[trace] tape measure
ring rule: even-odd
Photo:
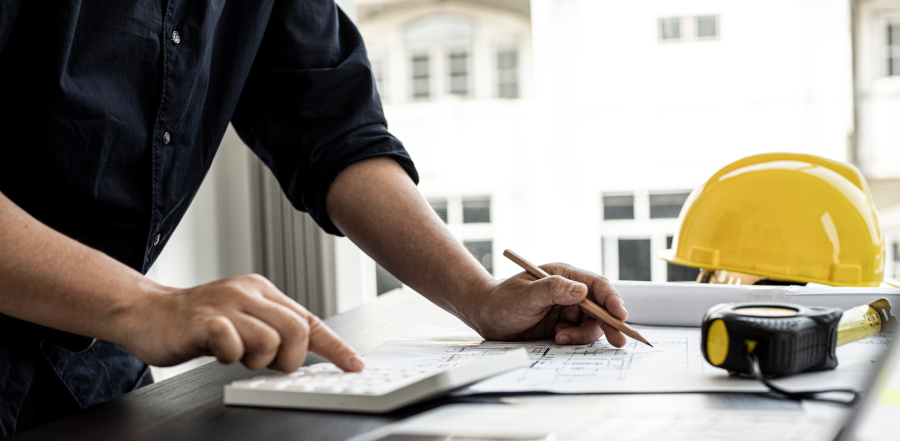
[[[833,369],[838,365],[835,350],[837,346],[864,338],[894,327],[896,319],[890,314],[890,304],[885,298],[868,305],[862,305],[843,312],[840,308],[824,307],[812,307],[788,303],[766,302],[732,303],[716,305],[707,312],[703,319],[701,345],[705,359],[712,365],[735,373],[752,374],[751,358],[765,376],[783,376],[797,373]]]

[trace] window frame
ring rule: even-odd
[[[461,219],[463,224],[488,224],[492,223],[492,198],[489,196],[463,196],[461,203],[462,215]],[[486,203],[487,220],[481,220],[478,218],[475,220],[467,220],[467,214],[468,212],[467,203]]]
[[[655,192],[651,191],[648,195],[648,211],[650,219],[674,219],[678,217],[686,202],[690,195],[690,191],[661,191]],[[664,209],[667,207],[674,207],[674,204],[654,204],[654,198],[665,197],[671,197],[674,196],[683,196],[684,198],[678,209],[678,213],[673,216],[654,215],[654,208],[660,209]]]
[[[517,47],[510,47],[499,47],[495,49],[493,53],[494,65],[494,89],[495,87],[494,97],[502,99],[517,99],[521,98],[521,74],[520,70],[521,62],[521,50]],[[512,67],[505,67],[501,66],[501,56],[505,54],[513,54],[514,63]],[[511,86],[515,89],[513,96],[504,96],[504,86]],[[505,75],[513,78],[508,81],[504,78]]]
[[[409,52],[408,59],[410,84],[409,99],[413,102],[424,102],[434,99],[434,92],[432,55],[429,51],[419,50]],[[416,67],[416,59],[423,57],[425,60],[426,72],[424,76],[417,76]],[[417,95],[417,91],[418,81],[424,79],[425,82],[427,95],[421,96]]]
[[[633,238],[631,237],[617,237],[618,271],[617,276],[618,280],[652,281],[653,275],[653,266],[652,239],[648,237]],[[628,263],[628,259],[623,259],[623,243],[636,243],[638,248],[636,251],[639,253],[636,259],[640,260],[641,267],[636,269],[629,268],[622,263]],[[640,272],[642,277],[646,272],[646,278],[629,278],[623,277],[623,268],[636,273]],[[645,253],[646,256],[640,255]]]
[[[677,16],[670,16],[666,17],[658,17],[657,33],[658,32],[657,36],[658,42],[663,43],[679,42],[683,40],[683,36],[682,27],[683,17]],[[678,35],[671,38],[665,38],[665,22],[672,21],[678,25]]]
[[[471,48],[458,46],[448,46],[442,48],[442,57],[445,62],[446,94],[465,99],[472,98],[473,94],[473,76],[474,72],[473,67],[474,55]],[[463,71],[465,88],[464,93],[458,93],[454,91],[454,64],[453,55],[460,53],[465,54],[465,71]]]
[[[692,35],[695,41],[701,41],[718,40],[721,34],[720,29],[720,18],[718,14],[705,14],[703,15],[698,15],[692,16],[694,28],[694,31]],[[708,36],[699,36],[700,28],[700,18],[712,18],[715,27],[715,31],[714,35]]]
[[[884,18],[881,28],[882,34],[881,40],[884,48],[882,53],[883,67],[883,76],[888,78],[900,76],[900,16],[892,15]],[[897,70],[895,73],[893,67],[897,63]]]
[[[601,204],[603,212],[602,221],[606,222],[610,221],[627,220],[636,220],[636,199],[634,193],[628,193],[611,192],[601,194]],[[631,208],[631,213],[630,217],[610,217],[609,213],[608,206],[616,207],[620,207],[625,205],[607,205],[607,198],[611,199],[616,198],[630,198],[631,202],[630,206]]]
[[[661,44],[712,41],[718,41],[721,37],[721,18],[719,14],[692,14],[694,15],[673,16],[657,17],[657,41]],[[715,35],[703,36],[699,36],[699,21],[704,18],[713,18],[715,26]],[[664,23],[668,21],[674,21],[678,23],[679,35],[675,38],[664,38]]]

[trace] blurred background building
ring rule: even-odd
[[[854,162],[870,179],[889,236],[888,262],[896,262],[900,195],[900,48],[900,1],[806,1],[718,2],[697,0],[634,2],[586,0],[499,0],[493,1],[355,0],[356,20],[366,40],[392,132],[405,142],[422,173],[421,189],[460,240],[498,277],[519,271],[497,253],[511,247],[539,261],[562,260],[594,270],[614,279],[666,281],[693,280],[697,270],[678,267],[655,258],[656,252],[669,247],[677,228],[677,215],[688,193],[727,163],[752,154],[777,151],[805,153]],[[380,270],[378,292],[399,285]]]
[[[619,280],[692,281],[697,271],[668,264],[654,255],[669,247],[677,228],[677,216],[688,193],[726,164],[752,154],[781,151],[812,154],[853,163],[864,172],[872,188],[886,238],[886,276],[900,277],[900,0],[763,0],[752,2],[697,0],[654,0],[635,2],[604,0],[339,0],[365,38],[391,131],[405,143],[421,173],[420,189],[457,238],[497,277],[507,277],[521,270],[500,255],[508,247],[537,262],[564,261]],[[292,212],[265,170],[230,130],[207,180],[149,277],[171,285],[186,286],[253,271],[266,275],[289,294],[323,317],[342,311],[401,285],[348,241],[324,235],[304,216]]]

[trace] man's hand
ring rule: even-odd
[[[587,296],[614,316],[623,320],[627,318],[624,302],[613,286],[602,276],[568,265],[558,263],[540,266],[552,276],[537,280],[525,271],[503,281],[489,280],[480,286],[467,298],[472,299],[469,309],[470,324],[485,338],[495,340],[520,340],[550,338],[561,344],[586,344],[596,340],[605,333],[610,344],[621,348],[627,339],[619,330],[584,313],[577,304]]]
[[[148,297],[137,310],[125,337],[124,345],[143,361],[158,366],[173,365],[203,355],[212,355],[225,364],[240,361],[250,369],[268,367],[283,371],[292,371],[302,366],[308,352],[315,352],[346,371],[360,371],[363,367],[363,363],[352,348],[335,335],[321,320],[278,290],[271,282],[259,275],[248,275],[218,281],[196,287]]]
[[[49,228],[26,213],[0,193],[0,292],[0,312],[26,321],[77,334],[94,337],[125,347],[146,363],[163,366],[172,365],[203,355],[212,355],[226,363],[240,361],[253,370],[268,366],[283,371],[291,371],[301,366],[308,352],[315,352],[345,370],[358,372],[363,366],[355,352],[315,316],[281,292],[265,278],[255,275],[230,278],[188,289],[176,289],[160,285],[103,253],[85,246]]]

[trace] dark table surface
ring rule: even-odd
[[[14,440],[173,440],[345,440],[353,436],[449,402],[455,402],[461,399],[441,398],[412,405],[391,413],[377,415],[228,406],[223,405],[223,387],[232,381],[259,375],[265,371],[250,371],[239,364],[225,365],[213,362],[125,395],[119,398],[16,435]],[[456,320],[450,315],[413,293],[396,291],[345,313],[328,318],[325,322],[363,355],[382,342],[400,335],[420,321],[437,324]],[[714,407],[729,406],[734,400],[727,395],[718,395],[708,399],[705,405]],[[636,399],[645,404],[649,396],[613,397],[608,395],[597,400],[614,399],[618,405]],[[322,361],[316,357],[309,357],[308,362]],[[465,400],[491,400],[491,398],[470,398]],[[746,406],[746,399],[740,398],[741,406]]]
[[[388,414],[374,415],[225,406],[223,402],[223,387],[232,381],[258,375],[266,371],[250,371],[239,364],[225,365],[213,362],[140,389],[113,400],[19,434],[14,440],[44,440],[48,439],[93,440],[119,439],[132,441],[141,440],[241,440],[254,439],[303,440],[342,440],[440,404],[439,400],[412,406]],[[439,322],[453,319],[448,314],[415,294],[397,291],[380,297],[375,301],[324,320],[362,355],[379,344],[404,332],[419,321]],[[311,356],[308,362],[322,361]]]

